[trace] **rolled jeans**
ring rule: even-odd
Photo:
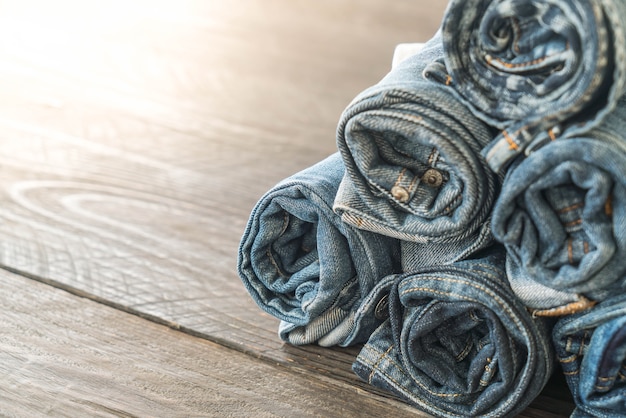
[[[354,317],[362,298],[366,296],[380,279],[399,270],[399,244],[397,240],[360,230],[344,223],[331,209],[338,186],[344,173],[344,167],[339,155],[335,153],[322,161],[280,182],[262,197],[252,211],[240,244],[238,258],[238,273],[250,295],[261,309],[281,320],[278,333],[284,341],[297,345],[315,343],[325,346],[338,345],[344,346],[363,341],[355,341],[355,335],[367,335],[371,330],[355,329]]]
[[[454,97],[450,88],[443,83],[428,81],[421,74],[429,63],[442,59],[441,39],[439,33],[418,53],[404,60],[378,83],[359,94],[341,115],[337,131],[337,145],[346,167],[346,173],[341,183],[334,205],[335,212],[341,215],[343,221],[358,228],[399,239],[407,243],[404,253],[411,257],[409,264],[416,266],[441,262],[451,262],[466,256],[469,248],[478,249],[488,244],[492,239],[488,223],[491,210],[499,185],[499,179],[488,167],[479,152],[492,138],[492,132]],[[442,251],[432,252],[433,247],[437,247]]]
[[[518,296],[538,315],[551,315],[568,314],[602,300],[612,294],[626,290],[626,155],[626,101],[620,100],[618,107],[595,129],[580,137],[557,139],[537,149],[524,159],[517,160],[508,171],[493,212],[492,223],[494,237],[505,245],[507,252],[507,269],[512,287]]]
[[[560,319],[554,327],[553,338],[557,356],[577,407],[571,417],[590,417],[611,418],[624,417],[626,413],[626,295],[621,294],[605,300],[592,308]]]
[[[525,408],[541,391],[551,374],[554,362],[549,330],[542,319],[532,317],[507,284],[504,268],[504,250],[497,246],[480,251],[479,258],[469,259],[449,265],[432,266],[413,273],[394,275],[381,281],[379,285],[389,288],[388,298],[389,318],[376,329],[362,349],[353,365],[353,369],[359,377],[375,386],[395,393],[425,412],[438,417],[463,417],[474,416],[497,417],[513,416]]]
[[[616,0],[451,0],[444,15],[442,24],[446,67],[449,72],[450,84],[459,94],[462,100],[482,119],[502,131],[484,151],[487,161],[497,171],[506,165],[539,135],[547,138],[580,134],[596,125],[614,108],[616,101],[626,92],[626,34],[622,20],[626,14],[626,1]]]

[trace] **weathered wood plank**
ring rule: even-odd
[[[392,411],[395,417],[423,417],[401,402],[372,395],[331,379],[323,379],[259,361],[252,357],[153,323],[97,303],[0,270],[0,304],[4,307],[0,324],[0,417],[60,417],[64,416],[117,417],[149,416],[158,417],[196,416],[211,417],[240,416],[277,417],[308,416],[342,417],[383,416]]]

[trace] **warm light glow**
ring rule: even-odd
[[[179,0],[53,0],[0,1],[0,47],[4,53],[13,53],[19,56],[30,54],[46,57],[49,65],[51,59],[60,60],[66,63],[73,59],[69,54],[75,54],[84,48],[86,52],[95,48],[102,42],[119,42],[124,39],[146,36],[141,30],[148,27],[153,33],[158,26],[169,27],[170,32],[173,26],[177,26],[184,30],[185,25],[202,23],[197,21],[193,8],[198,6],[198,2]],[[228,1],[210,1],[200,2],[203,8],[214,10],[228,5]]]
[[[98,33],[104,34],[126,29],[144,19],[157,19],[172,20],[183,18],[190,14],[188,2],[182,1],[152,0],[107,0],[97,1],[71,0],[51,1],[41,0],[39,1],[28,1],[0,2],[1,7],[0,20],[5,30],[15,33],[19,32],[25,36],[41,40],[49,36],[57,36],[64,33],[76,36],[83,34],[90,35]]]
[[[197,37],[198,27],[211,28],[216,25],[215,20],[222,23],[235,5],[242,3],[223,0],[30,0],[11,1],[0,0],[0,54],[6,58],[0,61],[0,70],[52,78],[60,74],[74,83],[87,81],[90,86],[98,85],[108,89],[148,95],[157,88],[168,89],[168,83],[177,83],[176,76],[185,81],[190,70],[171,57],[180,52],[191,53],[197,42],[203,42]],[[212,57],[204,57],[204,63],[210,66]]]

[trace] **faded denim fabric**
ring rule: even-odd
[[[603,299],[615,292],[624,292],[626,288],[626,136],[626,101],[621,100],[613,113],[609,114],[601,125],[583,136],[558,139],[532,152],[527,158],[517,160],[509,169],[493,212],[492,225],[495,238],[504,244],[508,252],[507,269],[513,290],[530,307],[538,310],[536,314],[548,315],[569,313]]]
[[[617,418],[626,416],[626,295],[622,294],[608,299],[588,310],[564,317],[558,321],[554,328],[553,337],[557,356],[576,405],[573,417]]]
[[[530,141],[542,136],[546,138],[579,134],[599,123],[614,107],[617,100],[626,91],[626,35],[622,20],[626,14],[626,1],[617,0],[451,0],[445,13],[442,24],[446,65],[452,86],[479,117],[501,130],[500,135],[483,151],[492,169],[498,171],[523,151]]]
[[[437,265],[448,264],[468,258],[473,254],[489,245],[493,242],[493,236],[491,230],[491,225],[489,221],[485,221],[479,232],[467,239],[461,241],[440,243],[434,242],[426,244],[407,241],[401,241],[400,245],[401,257],[401,264],[402,272],[410,272],[415,271],[427,265]]]
[[[292,344],[349,345],[356,342],[353,337],[359,333],[366,334],[371,331],[354,329],[354,315],[361,301],[380,279],[399,270],[399,241],[345,225],[331,209],[338,186],[344,174],[344,166],[338,153],[280,182],[263,196],[252,211],[240,244],[238,259],[238,273],[255,302],[265,311],[281,320],[279,334],[282,339]]]
[[[417,54],[404,60],[378,83],[359,94],[345,110],[341,116],[337,131],[337,144],[347,169],[334,203],[334,209],[345,222],[359,228],[413,243],[405,246],[411,266],[455,261],[466,254],[468,248],[481,248],[492,240],[488,221],[500,180],[489,168],[479,152],[493,137],[492,132],[455,98],[450,88],[443,83],[428,81],[422,75],[424,68],[430,63],[442,57],[441,39],[439,33]],[[434,255],[431,246],[438,246],[443,252]],[[438,260],[429,260],[429,256],[437,256]]]
[[[504,270],[504,250],[500,245],[480,251],[477,257],[449,265],[427,267],[412,273],[393,275],[380,281],[379,286],[390,290],[386,304],[376,288],[373,292],[380,301],[377,306],[388,305],[389,318],[379,326],[361,350],[353,366],[357,375],[372,385],[392,392],[404,398],[421,410],[438,417],[457,417],[480,416],[501,418],[519,413],[540,393],[550,376],[554,361],[550,338],[550,330],[542,319],[533,318],[508,285]]]

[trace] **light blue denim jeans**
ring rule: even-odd
[[[459,417],[480,416],[501,418],[519,413],[541,392],[552,372],[554,361],[550,338],[550,329],[542,319],[533,318],[508,285],[504,270],[504,249],[498,245],[478,252],[476,259],[469,259],[449,265],[427,267],[415,272],[390,276],[382,280],[378,285],[388,291],[387,302],[377,287],[372,293],[381,300],[375,306],[388,306],[388,317],[371,336],[360,352],[352,367],[357,375],[374,386],[390,391],[406,399],[424,412],[440,417]]]
[[[506,165],[539,135],[549,137],[572,134],[576,135],[596,125],[615,105],[616,100],[626,91],[626,35],[623,20],[626,15],[626,3],[622,0],[451,0],[445,13],[442,24],[446,65],[452,86],[479,117],[501,130],[500,134],[484,151],[487,160],[496,172]]]
[[[413,266],[454,261],[466,255],[468,248],[478,249],[492,241],[488,221],[500,180],[489,168],[479,152],[493,137],[492,132],[455,98],[450,88],[445,83],[426,80],[421,74],[427,65],[442,58],[441,38],[438,33],[419,53],[403,61],[378,83],[359,94],[341,115],[337,131],[337,145],[346,166],[346,174],[340,186],[333,208],[345,222],[359,228],[413,243],[405,245],[406,252],[411,258],[408,263]],[[436,246],[444,252],[431,251]],[[429,260],[430,256],[436,256],[438,260]]]
[[[331,210],[338,186],[344,174],[344,167],[339,154],[335,153],[324,160],[280,182],[263,196],[252,211],[240,244],[238,259],[238,272],[246,288],[254,300],[263,310],[280,319],[279,334],[283,340],[295,345],[315,343],[326,346],[337,345],[345,346],[362,341],[355,341],[355,336],[368,334],[371,330],[356,330],[354,317],[361,301],[383,277],[399,271],[399,244],[397,240],[360,230],[342,222],[339,216]]]
[[[507,269],[512,287],[516,293],[536,314],[551,315],[571,313],[603,299],[616,292],[620,293],[626,291],[626,151],[626,101],[620,100],[618,106],[597,128],[579,137],[557,139],[535,150],[526,158],[517,160],[509,169],[493,212],[492,225],[495,238],[505,245],[508,253]]]
[[[605,300],[588,310],[564,317],[554,325],[553,338],[556,354],[577,407],[571,417],[617,418],[626,416],[626,293]]]

